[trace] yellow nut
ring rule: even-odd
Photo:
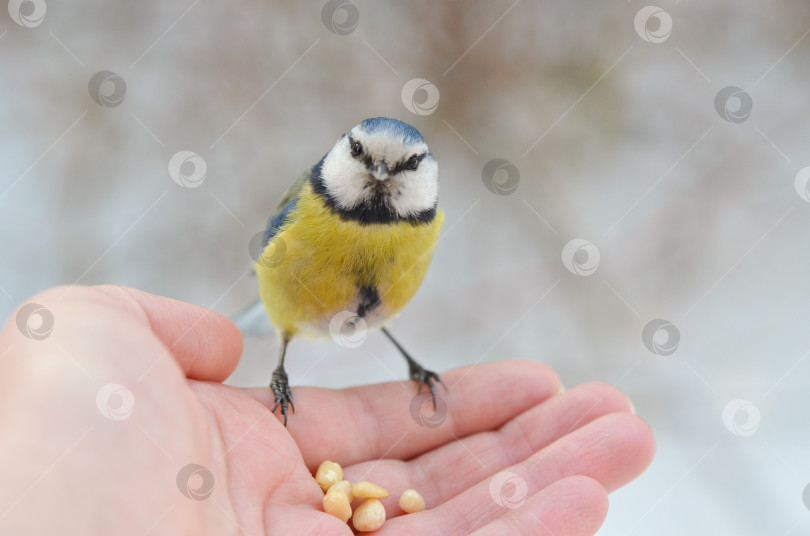
[[[334,490],[339,490],[347,495],[350,501],[354,498],[352,489],[353,487],[351,482],[347,480],[343,480],[339,482],[334,484],[329,488],[328,492]]]
[[[363,481],[353,485],[352,491],[354,498],[374,498],[376,499],[389,497],[389,493],[383,488],[373,483]]]
[[[325,493],[333,484],[335,484],[343,479],[343,472],[341,466],[334,462],[328,460],[320,464],[315,476],[316,481]]]
[[[352,515],[351,504],[351,500],[347,494],[341,489],[334,486],[326,493],[323,499],[323,508],[325,512],[338,518],[346,523]]]
[[[399,499],[399,504],[403,511],[407,513],[413,513],[423,511],[425,508],[425,503],[423,498],[416,490],[408,489],[402,493]]]
[[[376,530],[382,527],[385,521],[386,516],[385,509],[381,502],[375,498],[371,498],[365,500],[361,505],[356,508],[352,516],[352,523],[355,529],[362,532],[368,532]]]

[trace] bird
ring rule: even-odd
[[[274,397],[273,414],[280,405],[285,427],[288,419],[288,406],[295,412],[288,376],[284,367],[288,344],[295,337],[322,338],[339,335],[342,329],[380,329],[406,360],[410,378],[418,383],[418,393],[426,384],[436,408],[436,383],[446,387],[438,374],[421,366],[390,333],[386,323],[403,309],[419,288],[430,264],[445,216],[438,206],[438,166],[421,133],[414,127],[397,119],[377,117],[364,120],[340,136],[331,149],[289,187],[269,220],[263,237],[260,255],[255,265],[260,299],[281,343],[278,361],[270,382]]]

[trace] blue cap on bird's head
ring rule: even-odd
[[[424,143],[424,139],[419,131],[411,125],[403,122],[399,120],[385,117],[378,117],[366,119],[360,123],[360,127],[367,132],[371,134],[382,133],[402,138],[407,144],[418,143]]]

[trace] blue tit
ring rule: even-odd
[[[436,373],[425,369],[411,357],[386,329],[385,323],[400,312],[417,291],[428,269],[440,232],[444,216],[438,208],[438,164],[417,128],[395,119],[379,117],[363,121],[341,136],[325,156],[290,186],[268,223],[256,269],[261,301],[281,341],[280,356],[270,384],[275,396],[274,412],[280,405],[286,426],[288,405],[294,408],[284,361],[288,344],[293,337],[300,335],[314,337],[328,336],[336,318],[345,318],[356,327],[362,322],[367,329],[379,328],[406,359],[411,379],[429,388],[435,408],[435,382],[443,383]]]

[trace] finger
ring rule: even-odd
[[[614,413],[600,418],[559,440],[531,457],[533,467],[544,468],[545,479],[557,479],[577,474],[590,476],[599,482],[610,493],[637,478],[651,464],[655,451],[655,441],[650,427],[642,420],[634,415]]]
[[[631,409],[630,401],[619,391],[613,387],[602,383],[589,383],[577,386],[530,409],[503,426],[500,430],[458,439],[435,451],[429,452],[412,461],[406,472],[425,475],[429,480],[426,484],[427,489],[435,490],[437,502],[447,500],[457,493],[460,485],[462,489],[470,486],[495,472],[524,460],[572,432],[605,415],[620,412],[630,413]],[[457,481],[459,472],[463,481]]]
[[[528,361],[506,361],[456,369],[443,374],[446,384],[454,386],[448,391],[437,395],[439,411],[433,424],[427,425],[421,419],[425,411],[430,418],[432,410],[429,394],[417,395],[414,382],[389,383],[339,390],[294,387],[293,392],[296,402],[296,414],[289,422],[288,429],[298,443],[307,464],[312,470],[326,458],[347,465],[381,457],[407,459],[460,437],[486,430],[495,430],[515,416],[560,392],[560,383],[553,371],[543,365]],[[272,408],[273,396],[268,389],[253,389],[250,393],[266,406]]]
[[[172,299],[147,293],[133,288],[118,286],[106,285],[95,288],[114,297],[123,304],[133,307],[139,312],[145,315],[153,332],[169,350],[188,378],[206,381],[224,381],[232,372],[238,363],[242,350],[242,339],[238,328],[227,318],[203,307]]]
[[[381,463],[370,461],[345,468],[345,477],[352,481],[365,480],[384,482],[392,489],[403,489],[413,488],[419,490],[428,505],[436,505],[447,501],[497,472],[524,461],[574,431],[605,415],[617,412],[629,412],[631,407],[627,398],[612,386],[599,383],[590,383],[577,386],[537,405],[521,414],[497,431],[479,433],[452,441],[441,447],[406,462]],[[385,502],[390,516],[398,515],[396,501]]]
[[[381,536],[406,533],[412,536],[440,534],[469,534],[473,536],[500,536],[504,534],[519,536],[593,536],[604,521],[608,508],[608,495],[598,482],[585,476],[572,476],[553,483],[533,495],[524,495],[526,488],[516,486],[508,502],[498,495],[490,494],[489,501],[498,505],[500,516],[483,526],[474,516],[460,516],[456,521],[442,513],[431,510],[402,516],[389,520],[380,532]]]
[[[507,511],[503,516],[475,532],[471,536],[529,535],[534,536],[593,536],[605,520],[608,509],[608,495],[599,483],[590,478],[582,476],[572,476],[554,483],[530,498],[518,508]]]
[[[436,534],[468,534],[503,517],[509,508],[559,481],[579,474],[594,479],[608,492],[638,475],[651,461],[652,442],[650,430],[638,417],[623,413],[614,413],[597,419],[567,435],[520,463],[511,466],[466,489],[451,499],[426,511],[425,525],[432,526]],[[464,515],[472,511],[475,515]]]

